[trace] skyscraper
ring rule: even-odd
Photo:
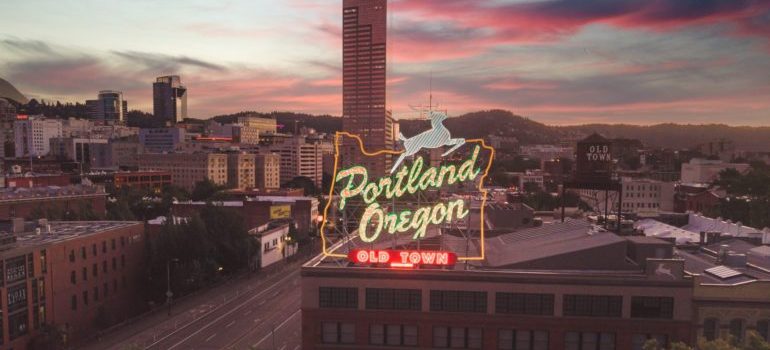
[[[86,105],[90,118],[97,120],[102,120],[110,124],[124,122],[127,112],[127,103],[123,98],[122,91],[104,90],[99,92],[97,100],[87,100]]]
[[[171,76],[166,76],[158,77],[153,85],[154,117],[162,120],[168,125],[172,125],[183,120],[187,117],[187,89],[181,83],[180,77],[176,74]]]
[[[361,137],[367,150],[393,149],[393,120],[386,108],[386,64],[387,0],[343,0],[343,130]],[[343,164],[358,164],[366,166],[372,173],[380,175],[389,171],[391,160],[390,155],[379,157],[362,157],[355,144],[347,142],[342,150]]]

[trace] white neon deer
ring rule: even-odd
[[[448,129],[443,125],[443,121],[449,117],[444,113],[430,110],[429,115],[431,122],[431,129],[423,132],[410,138],[405,138],[400,132],[398,138],[403,141],[405,150],[400,155],[391,170],[391,174],[397,169],[406,157],[411,156],[415,154],[422,149],[433,149],[445,146],[454,146],[442,154],[442,157],[450,154],[465,143],[465,139],[461,138],[452,138]]]

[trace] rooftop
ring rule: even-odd
[[[69,196],[92,195],[107,195],[101,186],[75,185],[70,185],[68,186],[55,186],[28,188],[17,187],[11,188],[0,189],[0,202],[5,201],[21,200],[26,199],[48,198]]]
[[[53,221],[46,224],[50,227],[50,232],[47,227],[41,227],[41,232],[38,234],[34,223],[29,222],[25,223],[25,232],[16,234],[16,243],[5,247],[4,250],[10,250],[17,248],[43,246],[104,232],[135,225],[141,225],[141,222],[127,221]],[[0,224],[0,233],[7,233],[11,231],[8,223]]]

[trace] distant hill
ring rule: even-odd
[[[579,140],[595,132],[610,138],[620,138],[639,139],[646,145],[675,149],[688,148],[703,143],[722,138],[733,140],[739,149],[754,151],[770,151],[770,127],[736,127],[720,124],[697,125],[681,124],[661,124],[649,126],[642,126],[619,124],[591,124],[575,126],[551,126],[502,110],[486,110],[449,118],[444,123],[454,135],[466,138],[480,138],[491,134],[516,137],[521,144],[557,144],[561,142]],[[239,115],[254,114],[277,119],[279,125],[283,125],[282,132],[292,132],[297,120],[297,128],[306,127],[313,128],[320,132],[332,133],[342,128],[342,119],[336,116],[324,115],[316,116],[302,113],[282,112],[261,113],[255,112],[243,112],[234,114],[213,117],[221,122],[234,121]],[[399,121],[401,132],[407,136],[412,136],[429,128],[429,121],[420,119],[403,119]]]

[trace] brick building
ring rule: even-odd
[[[692,338],[692,280],[683,274],[683,261],[672,258],[673,244],[661,240],[645,238],[628,239],[598,230],[583,222],[567,221],[518,231],[487,240],[486,260],[439,267],[399,268],[353,263],[348,258],[318,257],[302,266],[302,311],[303,349],[348,348],[384,349],[389,348],[542,349],[640,349],[649,338],[656,338],[663,347],[677,341],[689,342]],[[376,244],[362,244],[356,239],[329,247],[334,253],[347,254],[351,248],[367,249],[414,249],[414,244],[385,242],[388,248]],[[443,234],[438,239],[444,250],[464,255],[469,243],[472,250],[478,249],[478,243]]]
[[[71,185],[62,187],[57,186],[33,188],[11,188],[0,190],[0,220],[7,220],[11,218],[30,218],[34,216],[43,217],[49,216],[58,217],[75,217],[92,216],[96,218],[103,218],[106,214],[106,193],[101,186]]]
[[[141,277],[140,262],[143,256],[144,244],[144,228],[140,222],[47,222],[26,223],[18,220],[2,225],[0,261],[3,274],[0,290],[3,296],[0,347],[4,349],[25,349],[44,324],[55,326],[66,336],[66,342],[70,345],[93,335],[97,321],[105,327],[133,316],[144,307],[139,291]]]

